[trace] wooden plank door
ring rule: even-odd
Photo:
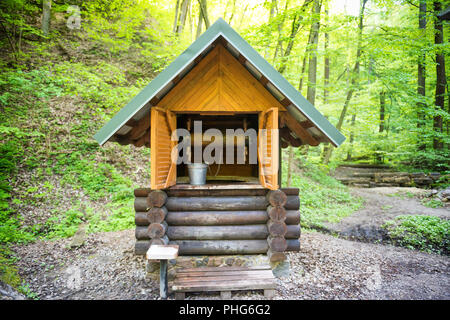
[[[176,184],[176,158],[172,159],[172,150],[177,145],[177,141],[172,141],[171,138],[172,133],[176,128],[176,117],[172,112],[156,107],[152,107],[151,110],[151,189],[163,189]],[[174,157],[176,157],[178,153],[174,153]]]
[[[272,108],[260,113],[259,120],[258,145],[259,175],[260,183],[266,188],[273,190],[278,189],[279,150],[278,125],[278,108]]]

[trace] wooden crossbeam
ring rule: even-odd
[[[127,145],[131,143],[132,141],[127,137],[129,136],[125,136],[115,135],[112,137],[114,137],[114,141],[120,144],[121,145]]]
[[[283,119],[288,127],[304,142],[312,146],[316,146],[320,143],[314,137],[293,118],[285,114],[282,114]]]
[[[289,99],[285,98],[281,100],[280,103],[285,107],[289,106],[291,103],[291,101]]]
[[[294,147],[298,147],[303,144],[301,140],[299,139],[294,138],[291,134],[290,129],[286,127],[279,129],[280,136],[291,145]]]
[[[238,61],[242,64],[244,65],[247,60],[243,55],[239,55],[238,57]]]
[[[138,124],[134,127],[132,129],[128,135],[129,139],[134,140],[136,140],[141,137],[150,126],[150,116],[151,115],[147,114],[140,120],[139,120]]]
[[[160,99],[159,98],[155,96],[156,97],[154,97],[150,100],[150,104],[153,106],[156,106],[160,101]]]
[[[143,135],[138,139],[133,142],[133,144],[137,147],[141,147],[145,145],[150,143],[150,129],[148,129],[145,133],[144,135]]]
[[[125,125],[131,127],[135,127],[138,123],[136,120],[132,119],[131,119],[127,121]]]
[[[300,123],[300,124],[303,128],[307,129],[315,126],[314,125],[310,120],[306,120],[301,122]]]
[[[264,85],[264,86],[270,81],[263,75],[261,75],[260,80],[259,78],[260,83]]]

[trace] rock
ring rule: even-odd
[[[440,173],[438,172],[430,172],[429,175],[434,181],[438,180],[440,177]]]
[[[275,277],[279,278],[288,277],[290,276],[290,260],[287,256],[286,260],[280,262],[272,263],[271,262],[272,270],[272,271]]]
[[[79,225],[78,229],[75,234],[72,238],[72,240],[69,246],[70,248],[74,248],[79,247],[83,245],[86,239],[86,225],[87,224],[83,223]]]
[[[434,190],[432,190],[425,195],[425,197],[429,197],[427,198],[431,197],[436,196],[434,195],[438,194],[438,191],[433,189]]]
[[[428,185],[433,183],[433,180],[432,179],[428,177],[423,177],[425,178],[415,178],[413,179],[415,184],[420,185]]]
[[[437,195],[437,196],[440,200],[445,202],[448,201],[450,200],[450,187],[448,187],[445,189],[440,191]],[[444,200],[445,198],[445,201]]]
[[[26,297],[20,293],[16,291],[13,287],[1,281],[0,282],[0,301],[2,297],[1,296],[5,296],[11,298],[15,300],[26,300]]]

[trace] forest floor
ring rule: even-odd
[[[289,276],[278,279],[278,288],[274,299],[450,299],[450,257],[381,244],[348,240],[317,232],[303,232],[301,238],[301,252],[289,253],[291,271]],[[69,250],[70,238],[47,241],[40,241],[13,248],[21,259],[17,263],[20,275],[29,283],[29,289],[41,299],[159,299],[159,283],[147,275],[143,257],[134,255],[134,230],[98,233],[89,235],[83,246]],[[378,226],[382,221],[403,213],[418,213],[449,217],[449,210],[445,208],[435,209],[424,207],[413,197],[402,198],[397,196],[402,192],[395,188],[353,189],[354,193],[365,198],[366,206],[334,226],[335,230],[350,230],[353,224],[356,231],[366,226]],[[246,291],[233,294],[233,299],[264,299],[260,292]],[[190,294],[187,299],[219,299],[219,294]]]
[[[325,228],[328,232],[336,234],[340,237],[370,242],[382,241],[386,238],[385,230],[381,226],[387,221],[401,215],[423,215],[434,216],[448,220],[450,219],[450,207],[448,203],[446,207],[436,208],[431,208],[423,205],[421,201],[430,191],[425,189],[406,187],[379,187],[375,188],[352,188],[351,192],[353,196],[362,197],[364,200],[364,206],[353,214],[344,218],[337,223],[325,223]]]

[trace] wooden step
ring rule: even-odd
[[[220,291],[223,298],[231,298],[231,291],[244,290],[265,290],[265,297],[270,298],[273,296],[276,285],[276,281],[269,265],[263,266],[245,267],[210,267],[188,268],[178,270],[171,287],[176,294],[176,299],[184,299],[184,292],[195,292]]]

